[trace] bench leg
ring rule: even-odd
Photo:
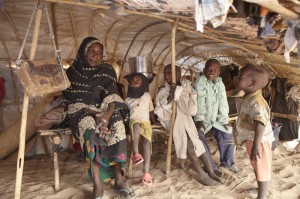
[[[59,191],[60,185],[59,174],[59,170],[58,157],[58,153],[54,151],[53,155],[54,157],[54,169],[55,185],[55,191]]]

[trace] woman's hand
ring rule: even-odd
[[[110,135],[112,132],[108,127],[109,122],[115,109],[115,105],[112,103],[110,103],[106,112],[98,113],[96,115],[96,125],[97,123],[96,129],[99,129],[100,131],[100,137],[104,138],[106,135]]]
[[[102,123],[103,121],[103,126],[107,127],[111,117],[111,114],[108,112],[103,112],[103,114],[101,118]]]
[[[109,120],[105,118],[105,113],[101,113],[103,114],[97,114],[96,116],[96,120],[97,124],[96,129],[99,129],[100,133],[100,135],[98,135],[102,138],[105,138],[106,135],[110,135],[112,131],[107,128]]]

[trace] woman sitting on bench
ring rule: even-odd
[[[123,177],[126,160],[126,138],[124,121],[128,119],[128,111],[126,105],[120,96],[116,84],[116,74],[112,66],[102,61],[104,48],[98,39],[91,37],[87,37],[82,41],[76,58],[72,65],[67,71],[67,75],[71,83],[71,87],[62,92],[67,106],[66,117],[64,121],[68,121],[68,125],[72,130],[73,136],[80,141],[81,146],[85,153],[88,171],[88,175],[93,179],[94,186],[93,191],[93,197],[98,199],[103,197],[103,190],[102,181],[113,178],[115,178],[115,188],[123,198],[130,198],[133,194],[133,189],[124,184]]]

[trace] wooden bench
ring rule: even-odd
[[[49,136],[52,140],[52,147],[54,163],[54,175],[55,187],[55,191],[59,191],[60,187],[59,172],[58,153],[60,149],[60,144],[62,139],[61,135],[65,135],[72,134],[71,129],[67,128],[65,129],[54,129],[42,130],[38,130],[38,134],[41,136]]]
[[[61,135],[65,135],[72,134],[71,129],[67,128],[65,129],[54,129],[42,130],[38,130],[38,134],[41,136],[48,136],[52,139],[54,166],[54,175],[55,187],[55,191],[59,191],[60,187],[59,171],[58,154],[60,147],[61,139],[62,141]],[[129,147],[128,145],[129,150],[128,153],[129,155],[127,161],[128,159],[128,178],[132,178],[132,158],[131,158],[133,153],[132,144],[132,139],[130,134],[128,137],[129,143]],[[152,125],[153,135],[157,134],[161,134],[165,136],[167,136],[168,133],[162,126],[158,125]]]

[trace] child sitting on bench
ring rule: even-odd
[[[150,118],[153,123],[155,121],[154,116],[153,109],[154,111],[152,100],[150,94],[147,92],[148,88],[149,82],[146,76],[141,73],[135,73],[128,76],[127,79],[129,83],[127,97],[125,101],[128,106],[130,110],[130,121],[129,125],[132,133],[133,154],[132,158],[134,166],[144,162],[143,175],[142,181],[145,186],[151,186],[153,182],[152,181],[152,177],[149,172],[150,163],[151,155],[151,146],[152,130],[150,120]],[[140,138],[142,139],[143,157],[139,152],[139,143]]]

